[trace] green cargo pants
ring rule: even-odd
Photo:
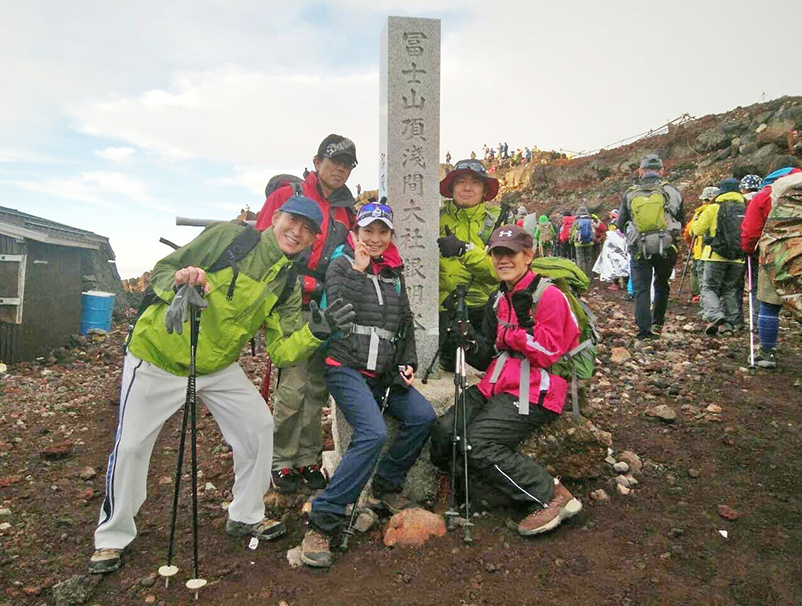
[[[322,409],[327,404],[329,395],[324,375],[324,355],[321,348],[313,356],[302,362],[279,370],[274,402],[274,435],[273,470],[288,468],[296,468],[318,464],[322,447]]]

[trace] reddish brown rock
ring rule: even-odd
[[[734,521],[738,519],[741,515],[740,513],[730,507],[726,505],[718,505],[718,512],[720,516],[728,520]]]
[[[94,491],[92,487],[86,487],[79,492],[79,498],[88,501],[92,499],[95,495]]]
[[[16,483],[21,480],[21,476],[7,476],[0,479],[0,488],[4,488]]]
[[[71,453],[72,443],[66,440],[65,442],[55,443],[44,449],[41,453],[42,457],[49,460],[55,460],[68,457]]]
[[[390,520],[384,534],[384,545],[389,546],[421,546],[432,536],[442,536],[446,534],[446,526],[443,517],[428,511],[418,508],[411,508],[394,515]]]

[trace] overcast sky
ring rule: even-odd
[[[436,3],[422,0],[341,0],[332,2],[253,0],[11,1],[0,2],[0,204],[110,237],[122,278],[138,276],[169,251],[157,241],[160,235],[184,244],[199,230],[174,227],[174,215],[230,219],[244,206],[260,210],[268,177],[280,172],[300,173],[310,166],[320,140],[332,131],[354,139],[360,161],[348,184],[373,190],[377,182],[379,67],[379,35],[388,14],[442,19],[441,159],[449,150],[455,160],[505,139],[511,148],[536,145],[542,149],[591,150],[657,126],[686,112],[698,117],[785,95],[802,95],[798,46],[801,0],[630,2],[507,0]]]

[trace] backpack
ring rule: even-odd
[[[746,206],[743,202],[735,200],[720,201],[717,217],[716,234],[712,237],[704,237],[703,244],[711,246],[712,251],[724,258],[735,260],[743,259],[746,255],[741,249],[741,229],[746,210]]]
[[[538,275],[530,287],[534,288],[533,295],[533,307],[535,308],[547,285],[554,285],[565,295],[580,328],[579,344],[551,366],[549,371],[570,381],[573,412],[576,419],[579,415],[578,385],[576,379],[589,379],[593,376],[596,366],[597,345],[600,340],[595,315],[579,297],[589,286],[589,281],[586,275],[570,260],[558,257],[536,258],[529,267]]]
[[[774,186],[772,194],[772,207],[761,237],[761,263],[774,264],[775,274],[773,278],[773,285],[784,306],[798,318],[802,317],[802,252],[802,174],[785,177],[788,179],[797,178],[785,184],[781,191],[776,191],[783,180],[779,180]]]
[[[303,195],[303,188],[304,180],[301,178],[294,175],[286,174],[278,174],[271,177],[266,186],[265,191],[265,197],[268,198],[273,192],[282,187],[287,186],[292,186],[293,190],[293,195]]]
[[[631,250],[647,258],[655,255],[664,256],[673,245],[678,236],[682,226],[676,218],[679,213],[679,207],[663,189],[665,182],[661,182],[653,185],[641,184],[630,189],[627,194],[627,201],[632,219],[633,229],[628,229],[627,236],[627,243]]]
[[[575,220],[575,216],[564,216],[562,222],[561,227],[559,233],[559,238],[560,242],[568,242],[570,236],[570,232],[572,227]]]
[[[260,241],[262,233],[247,224],[236,222],[244,228],[221,254],[216,261],[206,269],[206,273],[213,273],[230,266],[234,272],[226,296],[229,301],[232,299],[239,271],[236,264],[250,253]],[[130,332],[123,345],[127,346],[133,333],[134,328],[138,320],[147,308],[162,301],[150,285],[146,291],[141,302],[134,320],[130,327]],[[277,307],[286,301],[292,293],[298,274],[296,264],[292,263],[286,283],[274,306]]]
[[[576,228],[574,237],[574,241],[578,244],[592,244],[595,236],[591,217],[582,215],[582,216],[577,218],[576,223]]]
[[[540,224],[539,239],[539,243],[543,245],[549,244],[553,241],[554,237],[554,231],[553,226],[549,223]]]

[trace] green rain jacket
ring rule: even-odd
[[[489,255],[484,251],[500,211],[500,207],[489,207],[484,203],[465,209],[458,208],[452,200],[445,200],[440,213],[440,236],[446,236],[446,227],[461,240],[474,246],[461,256],[448,258],[440,257],[439,270],[439,304],[460,284],[471,285],[466,297],[467,307],[482,307],[498,287],[498,280]]]
[[[301,320],[301,291],[299,281],[289,297],[278,308],[274,306],[285,285],[292,261],[279,249],[271,227],[262,232],[260,241],[237,265],[239,271],[232,300],[226,298],[234,270],[230,267],[206,275],[212,290],[204,296],[210,305],[202,311],[196,359],[197,375],[211,374],[228,366],[237,360],[245,343],[265,324],[267,349],[274,364],[280,368],[308,358],[322,343]],[[174,296],[174,276],[176,271],[187,266],[210,267],[244,228],[232,223],[217,223],[208,227],[195,239],[158,262],[151,274],[151,285],[155,293],[162,301],[147,308],[137,322],[128,347],[132,354],[175,375],[188,376],[190,351],[190,330],[186,324],[181,335],[166,333],[164,316]]]

